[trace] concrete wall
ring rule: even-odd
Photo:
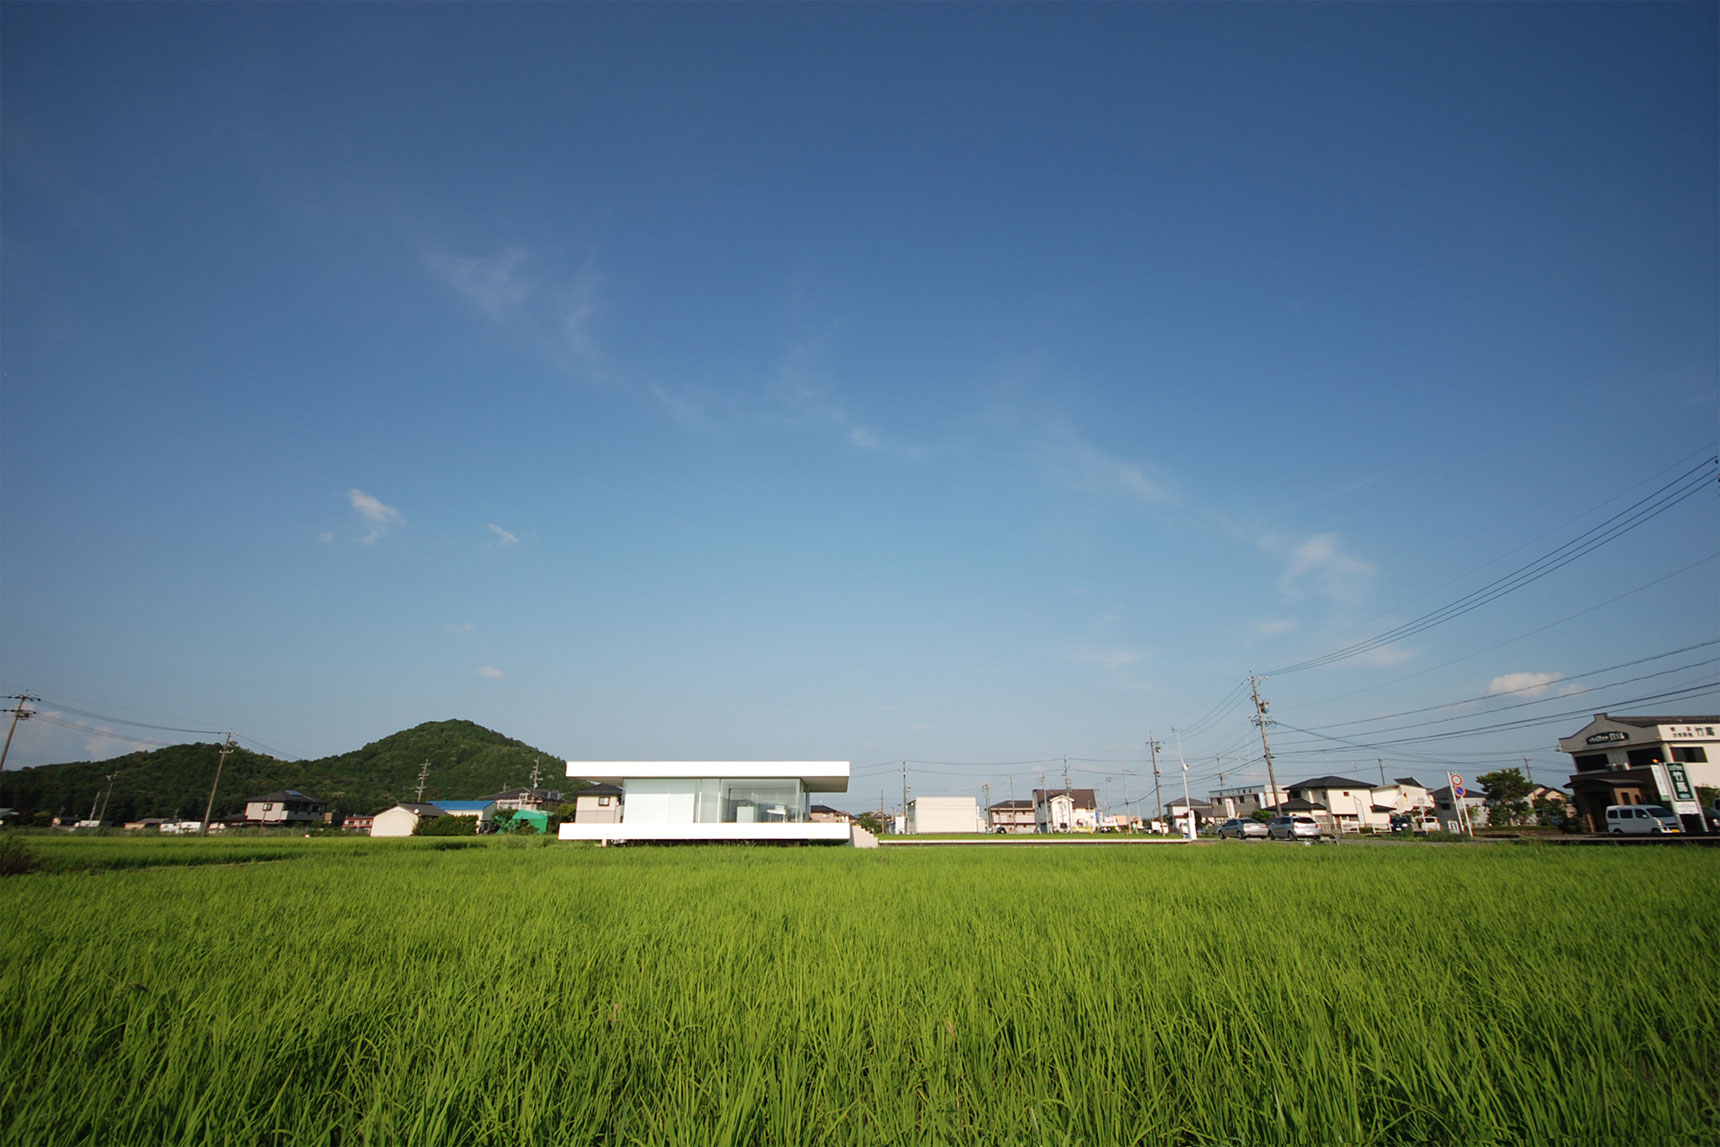
[[[908,833],[937,833],[971,833],[982,831],[976,798],[970,797],[922,797],[909,802]]]

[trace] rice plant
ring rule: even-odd
[[[935,1144],[1713,1142],[1720,1138],[1720,983],[1715,952],[1720,866],[1707,850],[1470,847],[917,850],[595,849],[511,842],[441,851],[412,842],[306,841],[279,863],[97,866],[0,882],[0,1142],[26,1144]]]

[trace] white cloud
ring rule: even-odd
[[[1111,670],[1121,670],[1142,660],[1146,654],[1129,650],[1113,648],[1079,650],[1072,654],[1071,659],[1079,663],[1096,665]]]
[[[334,542],[335,536],[334,532],[325,531],[319,534],[319,541],[325,544],[330,544]]]
[[[1293,617],[1283,618],[1263,621],[1256,624],[1255,629],[1256,634],[1262,636],[1275,636],[1291,632],[1297,629],[1300,624],[1299,619]]]
[[[364,544],[372,544],[393,526],[403,524],[405,520],[398,510],[383,503],[373,496],[358,489],[351,489],[345,493],[352,508],[368,525],[368,532],[359,540]]]
[[[482,666],[476,670],[478,676],[490,679],[499,679],[505,676],[504,671],[492,666]]]
[[[1543,695],[1551,685],[1563,679],[1564,673],[1555,673],[1517,672],[1496,677],[1491,680],[1486,691],[1485,696],[1496,696],[1508,694],[1522,694],[1533,697]]]
[[[1070,426],[1055,419],[1050,437],[1033,443],[1033,447],[1046,474],[1057,483],[1071,489],[1115,494],[1146,505],[1160,505],[1173,500],[1168,490],[1150,478],[1138,464],[1109,454],[1081,438]]]
[[[1278,590],[1288,600],[1299,600],[1312,590],[1339,604],[1349,604],[1360,600],[1370,591],[1377,570],[1373,563],[1355,557],[1342,550],[1337,533],[1325,532],[1298,540],[1280,531],[1271,531],[1255,539],[1261,550],[1285,555],[1285,565],[1278,580]]]
[[[589,379],[595,377],[600,356],[595,332],[600,309],[599,280],[590,266],[561,276],[528,274],[533,258],[522,248],[510,246],[488,256],[471,257],[430,250],[423,261],[436,279],[478,312],[540,353],[564,373]]]
[[[498,543],[502,545],[517,545],[520,540],[518,536],[504,529],[493,523],[489,523],[486,528],[498,539]]]
[[[474,628],[473,622],[461,622],[459,623],[446,623],[445,628],[451,632],[472,632]]]
[[[453,290],[479,311],[494,319],[508,318],[524,307],[538,284],[519,273],[526,256],[522,250],[510,246],[491,256],[480,258],[468,258],[433,252],[426,256],[426,263],[445,285]]]

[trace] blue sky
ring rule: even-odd
[[[1390,630],[1535,560],[1702,464],[1720,440],[1717,23],[1714,5],[1348,6],[6,6],[0,15],[0,685],[60,716],[21,726],[10,764],[99,757],[182,736],[69,713],[221,731],[295,758],[338,753],[425,720],[465,717],[572,759],[852,759],[856,808],[899,796],[902,759],[916,793],[1026,794],[1043,768],[1138,797],[1144,742],[1182,728],[1195,791],[1260,772],[1238,683]],[[1330,772],[1483,772],[1530,754],[1540,780],[1564,776],[1552,744],[1594,711],[1716,712],[1720,514],[1707,487],[1516,593],[1366,654],[1269,679],[1283,781]],[[1433,717],[1467,736],[1405,744],[1397,726]]]

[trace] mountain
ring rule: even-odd
[[[429,762],[424,799],[472,799],[530,783],[534,764],[539,767],[539,786],[569,792],[584,785],[566,778],[562,759],[465,720],[424,723],[347,753],[315,760],[288,762],[241,748],[233,750],[222,768],[214,816],[243,811],[245,800],[271,791],[293,788],[329,803],[329,809],[349,813],[372,813],[403,799],[415,799],[420,768]],[[0,805],[28,815],[37,811],[86,817],[113,779],[103,818],[110,822],[154,816],[201,819],[216,770],[220,746],[196,742],[130,754],[104,761],[44,765],[0,774]]]

